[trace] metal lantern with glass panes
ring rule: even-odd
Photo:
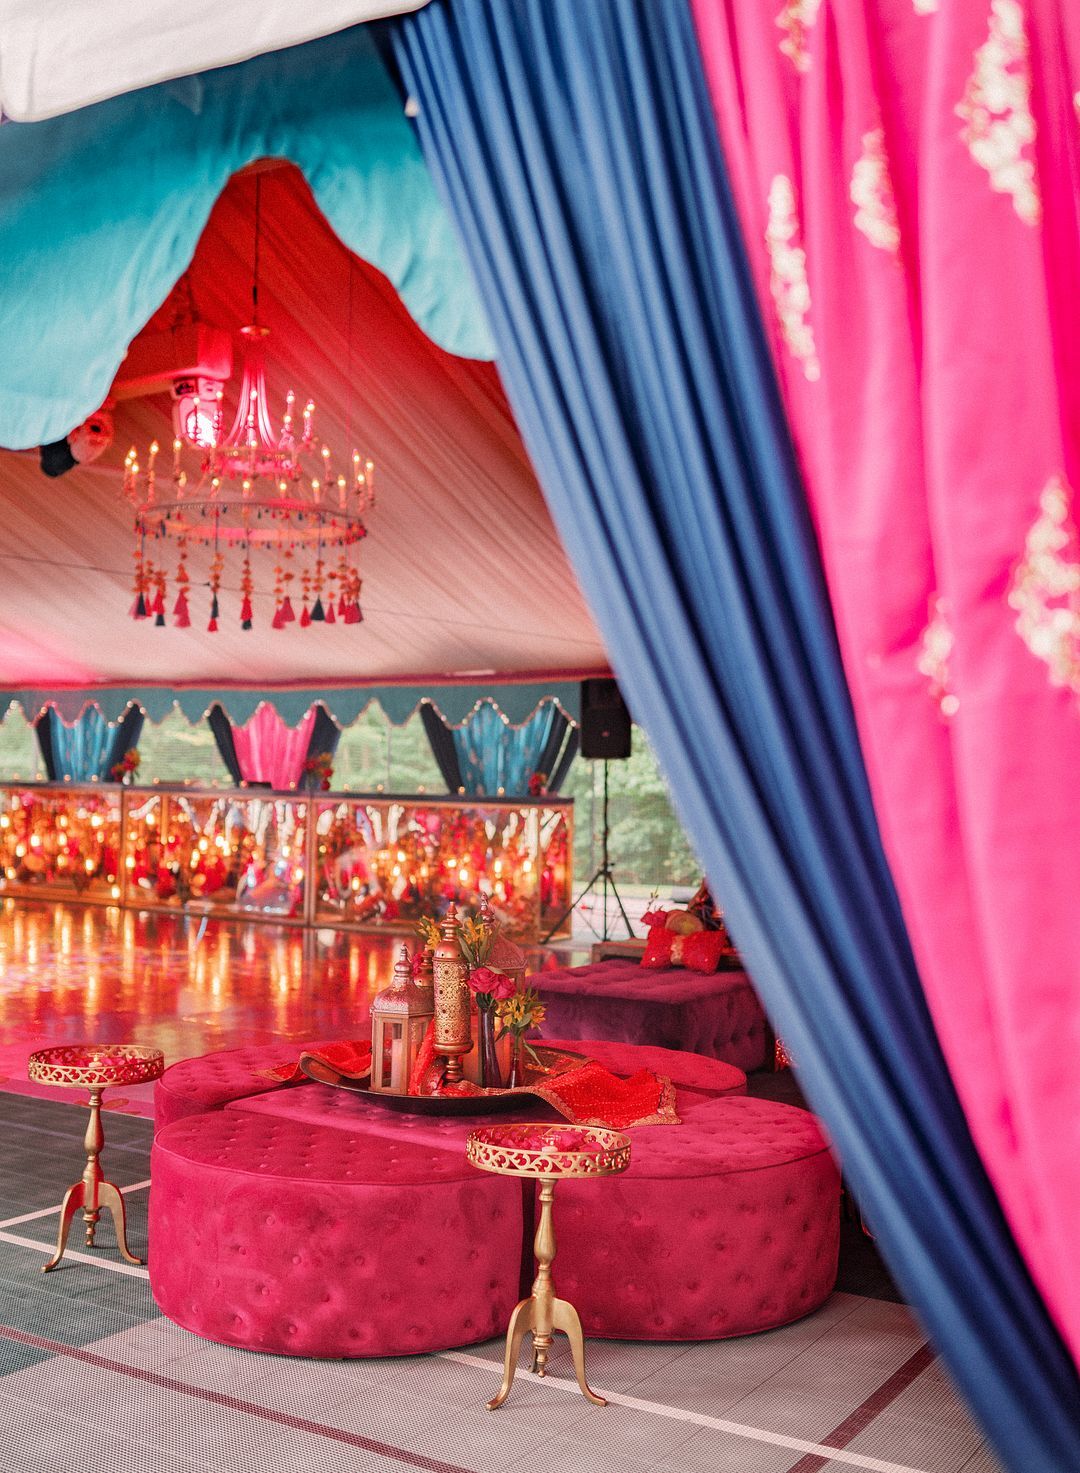
[[[392,983],[375,997],[371,1007],[372,1031],[371,1087],[372,1091],[407,1095],[414,1064],[434,1013],[432,991],[420,987],[413,981],[410,955],[407,947],[403,945],[395,965]]]

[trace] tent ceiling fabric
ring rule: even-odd
[[[219,632],[206,632],[209,603],[205,564],[192,554],[191,628],[131,620],[132,512],[120,493],[121,462],[129,444],[172,443],[167,396],[119,403],[116,442],[102,459],[52,482],[39,471],[36,453],[0,453],[0,686],[49,691],[58,687],[365,685],[443,675],[484,683],[537,672],[567,678],[608,670],[608,661],[549,516],[493,365],[451,356],[421,332],[384,276],[347,252],[319,213],[304,178],[285,165],[262,173],[261,319],[270,327],[267,391],[277,414],[287,387],[315,398],[317,435],[347,453],[354,442],[378,464],[379,499],[359,554],[365,623],[272,630],[272,554],[255,554],[255,628],[244,633],[239,622],[238,564],[225,568]],[[209,324],[237,330],[249,315],[255,178],[235,178],[216,203],[189,276],[200,315]],[[347,339],[352,274],[352,349]],[[236,374],[225,399],[230,414]]]
[[[225,6],[218,0],[141,0],[134,25],[131,0],[0,0],[0,107],[7,116],[22,122],[49,118],[125,92],[198,71],[216,68],[333,33],[356,23],[419,9],[427,0],[321,0],[313,6],[296,5],[293,0],[233,0]]]
[[[482,358],[493,356],[487,326],[452,226],[435,190],[401,101],[367,28],[361,28],[126,96],[52,120],[0,127],[0,237],[3,241],[0,314],[0,445],[19,449],[59,440],[102,404],[130,342],[187,266],[215,202],[232,174],[261,157],[289,158],[303,171],[323,212],[344,243],[385,272],[427,334],[451,352]]]

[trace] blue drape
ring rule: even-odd
[[[559,792],[577,748],[577,731],[554,702],[542,703],[521,726],[513,726],[493,702],[483,701],[459,727],[451,727],[429,702],[421,708],[426,733],[449,792],[462,790],[471,795],[526,795],[534,772],[544,774],[546,791]]]
[[[306,762],[327,754],[332,758],[337,749],[341,734],[341,730],[327,712],[323,705],[317,704],[315,708],[315,717],[305,758]],[[321,780],[313,773],[303,773],[298,784],[299,789],[316,790],[321,784]]]
[[[1023,1266],[974,1148],[935,1037],[878,835],[811,528],[740,241],[686,0],[439,0],[393,25],[404,83],[418,102],[420,140],[461,230],[495,335],[500,372],[562,537],[595,613],[616,671],[670,781],[676,804],[771,1015],[793,1050],[808,1097],[826,1121],[887,1258],[1001,1454],[1017,1472],[1074,1473],[1080,1466],[1080,1391],[1074,1369]]]
[[[112,768],[130,748],[137,748],[144,719],[142,710],[131,705],[116,726],[110,726],[95,706],[86,708],[72,726],[65,726],[53,708],[46,710],[35,724],[35,728],[47,777],[55,781],[67,778],[75,782],[86,782],[93,779],[110,780]]]

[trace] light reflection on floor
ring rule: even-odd
[[[162,1048],[167,1062],[237,1045],[351,1036],[368,1017],[372,996],[389,981],[396,949],[408,938],[321,929],[313,931],[273,924],[125,911],[108,907],[5,901],[0,904],[0,1087],[25,1089],[27,1054],[47,1044],[95,1040],[118,1042],[136,1041]]]

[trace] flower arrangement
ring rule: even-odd
[[[303,773],[314,780],[312,785],[324,791],[330,790],[333,773],[332,755],[328,752],[323,752],[306,760],[303,765]]]
[[[498,1015],[503,1027],[512,1034],[522,1035],[530,1030],[541,1026],[546,1016],[546,1010],[535,988],[525,988],[512,994],[499,1002]]]
[[[141,762],[140,754],[136,748],[129,748],[117,762],[111,767],[111,778],[117,782],[122,782],[137,771]]]
[[[537,770],[530,775],[527,786],[530,796],[535,797],[547,796],[548,792],[547,786],[549,778],[547,773]]]

